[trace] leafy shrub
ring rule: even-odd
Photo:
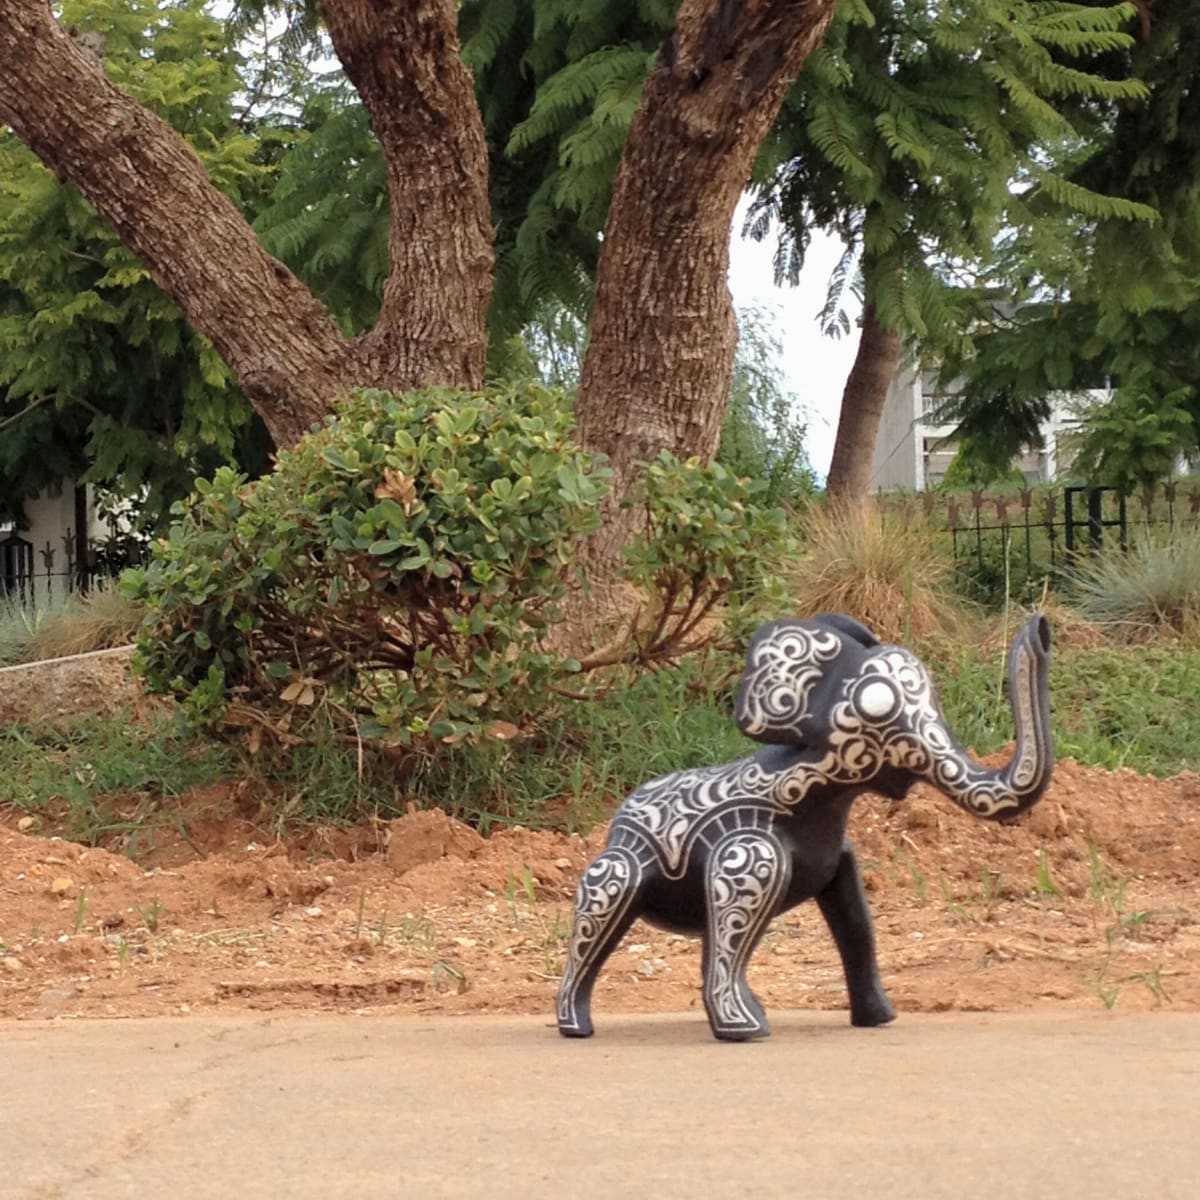
[[[401,396],[359,391],[295,448],[279,454],[276,470],[252,486],[228,468],[201,484],[145,571],[130,573],[129,590],[150,608],[138,647],[149,686],[186,695],[192,715],[211,720],[267,713],[274,731],[294,734],[307,713],[322,710],[343,731],[404,746],[440,739],[510,733],[562,666],[538,645],[566,588],[575,540],[595,529],[603,477],[568,435],[570,420],[555,394],[534,385],[467,394],[434,388]]]
[[[525,383],[476,394],[433,389],[401,396],[359,392],[295,448],[280,454],[275,472],[252,485],[229,469],[200,484],[146,570],[127,573],[127,590],[149,609],[139,642],[140,665],[151,689],[176,692],[199,722],[250,726],[252,745],[265,731],[285,741],[317,741],[334,734],[424,753],[449,742],[507,740],[550,713],[580,671],[672,661],[711,642],[729,620],[741,631],[768,592],[763,565],[788,538],[782,514],[753,502],[760,483],[738,480],[723,468],[664,456],[650,466],[636,503],[645,506],[647,535],[630,548],[627,580],[639,596],[636,614],[621,638],[583,663],[554,654],[546,640],[573,576],[575,549],[598,525],[605,475],[569,438],[570,416],[557,393]]]
[[[645,507],[645,533],[626,550],[627,578],[651,599],[651,609],[635,633],[641,660],[676,656],[709,641],[711,617],[720,604],[725,631],[737,645],[758,621],[777,614],[787,600],[777,573],[782,556],[794,546],[783,509],[759,503],[757,498],[770,490],[765,480],[739,478],[719,463],[704,465],[696,457],[683,461],[664,451],[646,470],[631,502]]]

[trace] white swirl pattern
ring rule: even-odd
[[[568,968],[559,991],[557,1016],[560,1026],[570,1029],[578,1026],[576,1009],[577,991],[581,976],[603,948],[603,944],[613,933],[636,893],[636,883],[641,874],[641,868],[635,856],[621,847],[609,847],[591,863],[580,878],[575,898],[575,916],[568,952]]]
[[[734,833],[719,842],[708,864],[710,894],[708,940],[711,963],[705,982],[705,1002],[714,1031],[730,1034],[761,1028],[761,1017],[747,1009],[743,976],[749,957],[776,910],[787,876],[783,849],[774,837],[753,833]]]
[[[772,636],[756,643],[749,653],[740,700],[743,730],[750,737],[758,736],[769,728],[793,727],[805,713],[810,692],[823,675],[822,665],[836,659],[842,648],[842,639],[831,630],[784,626]]]
[[[632,848],[642,845],[651,848],[667,878],[680,878],[686,871],[695,844],[720,836],[730,828],[771,828],[774,818],[793,809],[819,784],[865,785],[886,767],[902,769],[927,778],[967,810],[986,818],[1016,807],[1037,782],[1043,749],[1034,715],[1035,683],[1029,651],[1019,650],[1014,700],[1018,711],[1018,748],[1010,772],[995,773],[971,762],[949,735],[928,673],[913,653],[898,647],[880,647],[842,687],[830,717],[831,730],[824,755],[772,772],[753,757],[718,766],[681,771],[646,783],[630,795],[613,819],[614,842]],[[753,714],[745,728],[761,728],[767,719],[795,720],[804,715],[802,704],[822,673],[796,661],[797,646],[807,643],[824,661],[836,656],[841,640],[831,631],[819,639],[796,640],[795,630],[785,630],[778,639],[784,645],[773,650],[774,637],[758,648],[751,683],[764,689],[761,695],[748,685],[742,696],[743,710]],[[788,663],[804,682],[786,695],[777,678],[781,663]]]

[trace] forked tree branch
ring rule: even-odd
[[[278,443],[288,444],[324,413],[341,377],[348,347],[324,307],[284,265],[267,254],[235,205],[212,184],[197,156],[169,126],[111,83],[57,23],[46,0],[0,0],[0,117],[60,179],[82,192],[121,239],[147,266],[157,283],[226,360]]]

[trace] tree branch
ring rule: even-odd
[[[655,459],[661,451],[710,457],[717,446],[733,364],[737,333],[727,281],[731,222],[757,153],[807,55],[821,41],[834,14],[834,0],[682,0],[674,32],[664,42],[635,113],[617,173],[599,264],[591,333],[576,404],[579,437],[586,449],[607,454],[614,479],[604,527],[589,549],[593,564],[614,560],[636,514],[618,508],[641,463]]]
[[[390,267],[377,326],[362,338],[362,352],[376,360],[394,388],[424,384],[481,385],[486,357],[486,315],[491,296],[494,260],[486,141],[471,74],[459,57],[456,0],[319,0],[330,38],[346,73],[366,107],[386,161],[390,202]]]
[[[0,0],[0,118],[65,182],[79,190],[148,267],[157,283],[226,360],[278,443],[289,444],[326,411],[329,400],[341,384],[348,347],[322,305],[286,267],[267,254],[233,203],[212,184],[196,155],[170,127],[112,84],[57,24],[46,0]]]

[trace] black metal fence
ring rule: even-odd
[[[58,549],[48,542],[41,549],[15,532],[0,537],[0,600],[14,599],[22,603],[47,603],[66,594],[89,591],[98,584],[116,578],[125,568],[145,562],[149,543],[134,535],[115,535],[104,540],[90,543],[82,556],[76,550],[76,540],[69,530]]]
[[[1200,484],[1171,482],[1130,498],[1111,488],[1076,486],[1030,488],[1007,494],[973,491],[964,495],[921,494],[885,498],[884,507],[907,521],[920,519],[931,531],[948,539],[957,569],[981,599],[1007,595],[1029,599],[1042,589],[1046,580],[1060,582],[1076,556],[1115,546],[1127,548],[1140,531],[1155,531],[1160,537],[1200,528]]]

